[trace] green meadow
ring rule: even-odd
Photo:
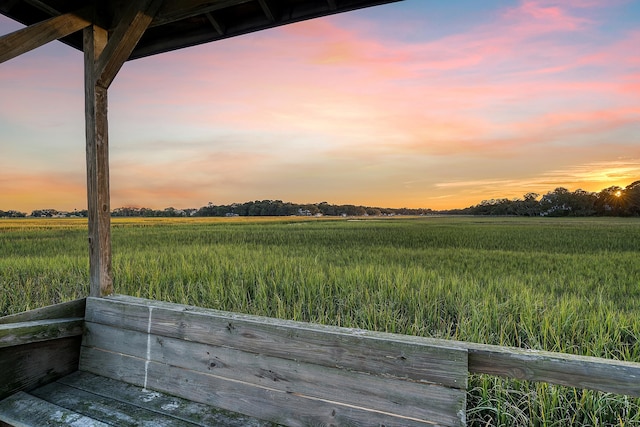
[[[338,219],[289,217],[261,219],[253,217],[221,219],[116,219],[112,221],[113,265],[116,292],[125,294],[245,313],[415,335],[562,352],[640,362],[640,218],[517,218],[449,217]],[[88,266],[86,220],[0,220],[0,316],[88,295]],[[640,399],[563,387],[476,375],[470,379],[467,417],[470,425],[522,425],[545,426],[586,425],[640,426]]]

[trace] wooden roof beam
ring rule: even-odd
[[[66,36],[89,26],[91,22],[81,16],[86,15],[86,9],[81,10],[57,16],[16,31],[7,35],[0,37],[0,63],[4,62],[50,42]]]
[[[24,0],[26,3],[52,16],[62,15],[60,14],[62,13],[44,2],[40,0]]]
[[[215,19],[211,13],[208,12],[204,14],[219,35],[224,35],[224,30],[221,24]]]
[[[124,63],[129,57],[156,14],[162,4],[162,0],[138,0],[131,3],[129,8],[124,14],[117,25],[104,50],[101,54],[96,65],[97,75],[98,76],[97,83],[100,87],[108,88]]]
[[[331,10],[337,10],[337,7],[336,0],[327,0],[328,5]]]
[[[1,4],[0,5],[0,12],[7,13],[17,4],[18,0],[8,0]]]
[[[270,22],[275,22],[275,18],[273,12],[267,3],[266,0],[258,0],[261,7],[264,13],[267,17]]]
[[[192,17],[242,4],[251,2],[256,0],[220,0],[213,2],[210,0],[165,0],[160,10],[150,25],[150,27],[153,27]]]

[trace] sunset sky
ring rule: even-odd
[[[557,187],[595,191],[613,185],[625,186],[640,178],[640,0],[523,0],[459,1],[407,0],[397,3],[300,23],[126,63],[110,89],[109,110],[112,207],[184,208],[268,199],[305,203],[323,202],[388,207],[418,207],[440,209],[469,206],[493,197],[519,197],[528,192],[546,193]],[[82,53],[60,43],[55,42],[0,65],[0,210],[67,209],[86,209]],[[22,27],[0,15],[0,36]]]

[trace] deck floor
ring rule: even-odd
[[[148,390],[122,382],[84,372],[78,371],[55,382],[26,393],[20,392],[0,402],[0,425],[37,426],[84,426],[88,427],[117,426],[163,426],[172,427],[211,426],[252,427],[275,426],[271,423],[154,391]]]

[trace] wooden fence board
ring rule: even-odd
[[[4,324],[0,325],[0,348],[21,345],[30,343],[83,335],[83,318],[74,318],[72,319],[39,320],[15,323]]]
[[[298,394],[326,400],[337,400],[343,403],[411,417],[435,420],[444,424],[452,425],[451,415],[465,405],[466,391],[439,386],[382,377],[285,359],[277,358],[221,347],[154,335],[87,322],[87,331],[83,345],[92,347],[106,348],[113,352],[121,353],[195,371],[248,383],[282,392]]]
[[[81,337],[69,337],[56,340],[46,341],[11,347],[0,348],[0,399],[22,390],[28,390],[55,380],[78,369],[78,362],[80,350]]]
[[[467,384],[467,353],[461,349],[431,344],[429,340],[416,337],[409,343],[399,335],[326,326],[207,310],[166,303],[150,306],[132,298],[88,299],[87,321],[145,332],[150,328],[152,334],[222,346],[226,346],[271,356],[353,370],[402,377],[465,389]]]
[[[83,318],[85,313],[86,298],[76,300],[52,305],[6,316],[0,317],[0,324],[14,323],[41,320],[49,320],[63,318]]]
[[[136,382],[147,378],[147,388],[175,395],[183,398],[289,426],[330,425],[366,426],[379,425],[390,427],[399,427],[428,426],[436,423],[403,417],[323,399],[316,399],[295,393],[289,393],[199,372],[155,362],[149,362],[120,353],[87,348],[91,354],[84,366],[87,371],[100,375],[111,366],[126,368],[107,372],[107,376],[115,374],[112,378],[127,382],[132,375]],[[457,419],[454,425],[463,426],[463,422]],[[133,367],[143,368],[141,373]],[[460,414],[463,419],[465,414]]]
[[[640,363],[627,362],[600,358],[530,350],[440,339],[428,339],[427,342],[444,347],[451,347],[469,350],[469,371],[473,373],[482,373],[533,381],[540,381],[572,387],[584,388],[625,395],[640,397]],[[123,296],[113,296],[111,300],[125,303],[130,301],[136,305],[155,306],[175,310],[175,304],[147,300]],[[119,324],[129,327],[139,321],[138,316],[145,316],[136,309],[131,312],[122,311],[123,319]],[[424,337],[403,336],[402,340],[409,345],[424,342]],[[194,307],[183,307],[183,309],[195,313],[207,313],[211,310]],[[179,330],[185,330],[189,323],[179,323],[177,336],[186,336]],[[245,319],[249,316],[231,314],[232,318]],[[267,319],[265,323],[272,325],[271,319]],[[167,327],[161,324],[160,330]],[[242,331],[246,334],[251,332]]]
[[[141,387],[145,387],[146,371],[146,361],[143,359],[112,352],[90,347],[83,347],[82,354],[79,365],[79,370],[122,381]]]
[[[592,357],[565,354],[486,345],[469,343],[462,343],[469,351],[469,371],[475,373],[481,373],[524,380],[545,382],[572,387],[590,389],[636,397],[640,397],[640,364]]]

